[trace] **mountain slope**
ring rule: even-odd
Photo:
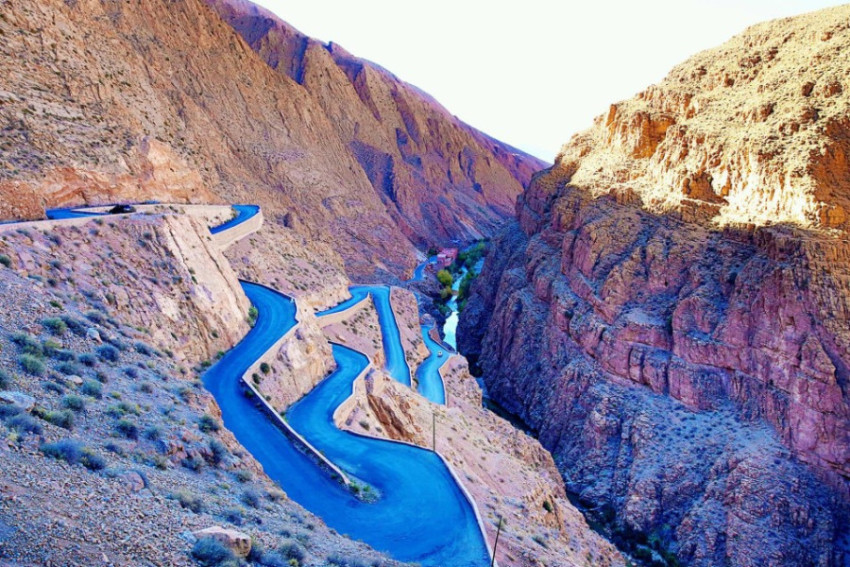
[[[355,57],[336,44],[323,44],[302,34],[270,13],[244,0],[207,0],[271,66],[303,86],[330,119],[337,133],[358,161],[392,217],[408,237],[418,244],[436,241],[446,243],[452,239],[470,240],[490,233],[512,214],[515,197],[529,181],[532,173],[546,166],[543,162],[489,137],[461,122],[427,94],[403,82],[379,66]]]
[[[120,200],[249,201],[262,205],[270,220],[315,240],[334,243],[351,273],[364,278],[386,273],[401,275],[415,263],[415,251],[407,235],[421,242],[476,236],[470,226],[480,220],[485,231],[495,226],[522,185],[503,170],[491,176],[485,166],[470,165],[481,188],[483,197],[467,196],[468,179],[443,185],[439,208],[415,185],[399,182],[392,191],[404,196],[404,206],[399,209],[373,188],[370,178],[385,170],[372,167],[352,147],[351,140],[340,136],[327,111],[304,87],[268,66],[209,6],[198,0],[136,2],[52,1],[1,2],[0,70],[6,79],[0,92],[0,121],[4,135],[0,147],[0,192],[3,218],[39,217],[44,206]],[[475,155],[475,162],[497,161],[492,155]]]
[[[518,226],[508,227],[497,240],[460,325],[461,349],[478,357],[490,395],[529,424],[553,453],[570,489],[609,520],[614,537],[629,548],[648,538],[666,542],[680,562],[693,565],[844,565],[850,497],[850,333],[850,254],[846,239],[848,107],[846,78],[850,72],[850,6],[758,25],[719,48],[699,54],[676,68],[662,83],[620,104],[565,146],[553,167],[537,175],[517,203]]]

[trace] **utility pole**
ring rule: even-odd
[[[435,453],[436,451],[436,412],[432,412],[432,449]]]
[[[494,567],[496,555],[497,547],[502,526],[503,519],[500,515],[498,524],[496,537],[494,543],[492,556],[491,560],[490,567]]]

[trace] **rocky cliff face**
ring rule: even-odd
[[[746,224],[759,225],[785,223],[814,228],[829,227],[847,228],[848,202],[847,134],[846,51],[850,36],[846,6],[755,26],[720,47],[700,53],[674,69],[665,80],[627,101],[612,105],[606,115],[598,117],[593,128],[574,137],[557,158],[574,185],[584,187],[596,195],[616,193],[640,199],[648,210],[663,213],[671,212],[688,220],[712,219],[721,224]]]
[[[396,102],[384,80],[388,75],[369,70],[370,83],[385,85],[387,98],[372,97],[385,117],[386,128],[375,118],[342,121],[341,116],[361,117],[363,103],[357,95],[341,100],[316,94],[318,66],[304,63],[309,80],[303,85],[271,67],[203,1],[124,3],[95,1],[6,2],[0,2],[0,70],[5,78],[0,94],[0,192],[3,218],[35,218],[45,206],[130,200],[255,202],[263,206],[268,221],[316,241],[333,242],[350,272],[359,276],[393,273],[399,276],[416,262],[412,241],[476,237],[475,223],[486,233],[505,215],[537,161],[517,154],[453,120],[434,103],[421,94],[418,106],[409,87]],[[314,46],[310,59],[331,58],[323,63],[338,73],[327,88],[354,88],[328,50]],[[395,145],[397,136],[413,139],[389,155],[383,141],[391,133]],[[443,152],[446,162],[423,158]]]
[[[847,58],[830,56],[850,47],[847,7],[755,27],[720,48],[698,55],[674,70],[664,82],[621,104],[564,147],[555,166],[537,176],[517,203],[518,226],[508,228],[496,242],[460,326],[461,349],[478,356],[490,395],[524,419],[553,453],[569,488],[587,502],[612,510],[619,540],[653,536],[667,541],[679,560],[692,565],[843,565],[850,486],[850,398],[848,394],[848,253],[843,212],[848,191],[841,162],[846,140],[847,100],[838,77],[847,77]]]
[[[352,55],[336,44],[324,44],[305,36],[273,15],[244,0],[207,0],[240,34],[268,64],[304,87],[329,119],[339,137],[356,159],[386,209],[408,238],[419,244],[473,239],[490,234],[512,213],[515,199],[534,172],[544,167],[543,163],[464,124],[423,91],[403,82],[381,67]]]

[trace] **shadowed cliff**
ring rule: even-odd
[[[478,357],[490,395],[531,426],[554,456],[570,490],[607,520],[609,533],[627,547],[650,541],[667,541],[667,552],[688,565],[845,565],[850,468],[850,398],[848,394],[850,263],[846,234],[847,89],[850,8],[843,7],[756,26],[722,46],[693,57],[635,99],[613,105],[609,113],[565,145],[554,167],[538,174],[517,202],[518,223],[499,235],[460,325],[461,350]]]

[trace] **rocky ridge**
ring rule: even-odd
[[[328,97],[320,97],[285,74],[272,69],[210,6],[200,0],[106,3],[93,1],[5,2],[0,3],[0,71],[6,79],[0,94],[0,192],[3,218],[39,218],[44,207],[114,201],[251,202],[262,206],[269,222],[310,240],[332,244],[352,274],[362,277],[401,276],[417,262],[412,241],[466,239],[491,230],[508,214],[510,206],[538,161],[525,155],[495,156],[510,151],[456,121],[421,93],[406,87],[405,98],[395,102],[414,107],[413,121],[428,183],[417,181],[417,169],[399,157],[392,129],[393,171],[370,165],[381,161],[383,142],[367,145],[369,128],[383,140],[390,131],[362,118],[360,145],[337,129],[338,112],[363,117],[363,102],[354,94],[349,80],[335,63],[327,64],[339,74],[329,86],[350,89],[344,105],[331,112]],[[391,191],[399,205],[373,185],[375,174],[399,176]],[[403,125],[402,114],[391,98],[384,108],[388,128]],[[382,84],[392,80],[374,70],[368,73]],[[449,151],[444,160],[427,157]]]
[[[630,546],[650,538],[666,542],[678,561],[692,565],[845,564],[850,470],[850,405],[846,389],[850,348],[845,208],[848,183],[842,179],[847,99],[842,83],[847,58],[829,55],[848,50],[847,6],[757,26],[718,48],[695,56],[635,99],[618,104],[564,147],[554,167],[537,175],[517,204],[518,223],[498,237],[461,321],[461,350],[478,359],[489,394],[528,424],[552,453],[570,490],[595,509],[605,508],[614,538]]]
[[[661,83],[650,87],[632,99],[611,105],[608,113],[597,118],[593,128],[577,135],[562,148],[556,162],[570,182],[596,195],[617,194],[626,199],[636,199],[652,212],[673,213],[687,220],[711,220],[722,225],[790,224],[806,228],[848,228],[848,132],[846,80],[849,65],[844,55],[850,40],[850,9],[846,6],[756,25],[717,48],[701,52],[671,71]]]
[[[304,87],[325,113],[339,136],[357,160],[389,213],[405,235],[417,244],[434,243],[446,244],[455,239],[467,241],[490,235],[512,213],[515,199],[535,171],[545,166],[543,162],[492,138],[461,122],[430,96],[413,86],[405,83],[380,66],[354,56],[336,43],[324,44],[302,34],[269,12],[244,0],[208,0],[209,4],[229,23],[269,65]]]

